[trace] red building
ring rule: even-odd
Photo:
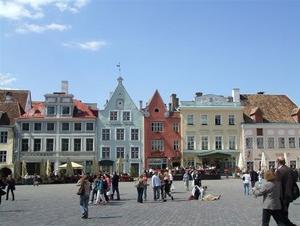
[[[174,167],[180,165],[181,158],[180,145],[181,141],[180,132],[180,115],[177,110],[178,106],[178,98],[176,98],[176,94],[171,94],[171,102],[168,110],[164,103],[157,89],[150,101],[147,105],[145,109],[144,125],[145,161],[145,168],[150,168],[154,169],[159,168],[163,169],[167,167]]]

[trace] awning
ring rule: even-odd
[[[100,165],[105,166],[112,166],[114,162],[115,161],[109,160],[101,160],[100,163]]]
[[[236,154],[241,153],[237,150],[209,150],[205,151],[202,151],[197,154],[199,158],[200,157],[204,157],[219,156],[228,157],[238,155]]]
[[[75,169],[83,169],[83,166],[77,163],[73,162],[71,162],[72,168]],[[64,169],[67,168],[67,163],[64,164],[59,166],[60,169]]]

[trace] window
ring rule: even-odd
[[[69,149],[69,139],[63,138],[61,141],[61,145],[62,151],[68,151]]]
[[[178,151],[179,149],[179,141],[178,140],[174,140],[173,145],[173,150]]]
[[[260,149],[264,149],[264,141],[263,137],[257,137],[257,148]]]
[[[164,124],[161,122],[152,122],[152,127],[151,125],[152,131],[153,132],[162,132],[164,127]]]
[[[279,137],[278,140],[278,144],[279,148],[285,148],[285,138],[283,137]]]
[[[34,151],[41,151],[41,139],[34,139]]]
[[[116,155],[117,159],[120,158],[124,159],[124,147],[117,147],[116,150]]]
[[[194,136],[187,136],[187,149],[190,150],[194,150],[195,149]]]
[[[22,123],[22,131],[29,131],[29,123]]]
[[[91,138],[87,138],[86,141],[86,151],[93,151],[94,149],[94,140]]]
[[[290,137],[289,140],[289,148],[295,148],[296,146],[295,142],[295,138],[294,137]]]
[[[257,135],[258,136],[263,136],[263,129],[262,128],[258,128],[256,129]]]
[[[0,163],[6,163],[7,153],[6,151],[0,151]]]
[[[200,121],[201,125],[208,125],[208,115],[201,115],[200,117]]]
[[[162,140],[152,140],[151,143],[151,147],[152,151],[163,151],[164,149],[164,141]]]
[[[8,133],[7,131],[1,131],[0,136],[0,143],[7,143]]]
[[[215,139],[215,149],[218,150],[222,150],[222,136],[216,136]]]
[[[48,106],[47,109],[47,114],[48,116],[55,115],[55,106]]]
[[[47,123],[47,131],[54,131],[55,127],[55,124],[53,123]]]
[[[46,151],[53,151],[54,149],[54,139],[46,139]]]
[[[187,125],[193,125],[194,123],[194,116],[192,115],[187,115]]]
[[[86,123],[86,130],[89,131],[93,131],[94,129],[94,123]]]
[[[274,149],[275,147],[275,141],[274,137],[269,137],[268,140],[268,149]]]
[[[177,133],[179,133],[179,123],[173,123],[173,131]]]
[[[125,130],[120,128],[118,129],[116,129],[116,140],[124,140],[125,136]]]
[[[62,115],[70,115],[70,107],[68,106],[62,106]]]
[[[229,150],[235,150],[236,148],[236,137],[234,136],[229,136]]]
[[[110,147],[102,147],[102,158],[105,159],[110,159]]]
[[[62,131],[69,131],[69,123],[62,123]]]
[[[124,111],[123,114],[123,121],[130,121],[131,119],[131,115],[129,111]]]
[[[74,130],[77,131],[81,131],[81,123],[74,123]]]
[[[253,138],[251,137],[247,137],[245,142],[246,144],[246,149],[253,149]]]
[[[22,140],[22,151],[28,151],[29,149],[29,139],[25,138],[23,139]]]
[[[41,125],[42,127],[41,123],[34,123],[34,130],[37,131],[41,131]]]
[[[110,114],[110,121],[117,121],[118,119],[118,112],[116,111],[111,111]]]
[[[135,159],[139,158],[139,147],[131,147],[131,159]]]
[[[269,161],[269,169],[275,169],[275,161]]]
[[[201,139],[201,149],[204,150],[208,150],[208,136],[202,136]]]
[[[233,115],[229,115],[229,125],[235,125],[235,116]]]
[[[137,140],[135,141],[139,140],[139,129],[131,129],[131,140]]]
[[[221,125],[221,115],[215,115],[215,125]]]
[[[81,139],[79,138],[75,138],[74,141],[74,151],[81,151]]]
[[[110,129],[102,129],[102,139],[103,141],[107,141],[110,140]]]
[[[159,109],[157,108],[153,111],[158,112],[159,112]]]

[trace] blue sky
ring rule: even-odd
[[[88,102],[97,102],[101,109],[110,92],[114,90],[117,84],[118,71],[116,65],[121,61],[121,71],[125,87],[136,103],[140,100],[148,101],[157,88],[160,92],[166,103],[171,93],[177,93],[181,100],[191,100],[195,92],[199,91],[230,96],[232,88],[239,87],[242,93],[255,93],[260,90],[270,94],[286,94],[300,106],[299,78],[300,70],[300,1],[254,0],[205,0],[154,0],[150,1],[142,0],[34,0],[0,0],[0,86],[32,90],[33,100],[43,100],[43,94],[59,91],[61,80],[69,80],[70,91],[78,99]]]

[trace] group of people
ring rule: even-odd
[[[77,193],[80,197],[80,209],[83,219],[88,219],[88,205],[90,204],[101,205],[99,204],[106,205],[109,201],[114,199],[114,195],[116,192],[117,200],[120,200],[119,185],[119,176],[116,172],[111,176],[108,174],[99,174],[95,177],[90,177],[86,175],[82,176],[77,183],[77,186],[79,186],[78,193]]]
[[[5,179],[0,177],[0,203],[1,205],[2,196],[6,195],[6,200],[10,199],[9,198],[9,193],[11,192],[12,197],[12,201],[16,200],[15,199],[14,190],[15,192],[15,181],[12,177],[11,175],[7,175],[9,176]],[[6,191],[5,193],[5,189],[6,187]]]
[[[299,189],[296,183],[298,179],[293,170],[289,167],[285,165],[285,160],[282,156],[277,159],[277,166],[278,166],[276,170],[268,170],[264,172],[264,180],[266,181],[263,185],[260,181],[259,175],[257,175],[254,173],[245,173],[242,178],[243,178],[244,191],[245,195],[249,195],[249,190],[250,184],[252,188],[252,192],[255,197],[259,196],[263,196],[263,203],[262,222],[262,226],[268,226],[270,221],[271,215],[279,226],[295,226],[295,224],[290,221],[288,217],[288,211],[290,203],[299,197]],[[256,184],[257,180],[260,183]]]

